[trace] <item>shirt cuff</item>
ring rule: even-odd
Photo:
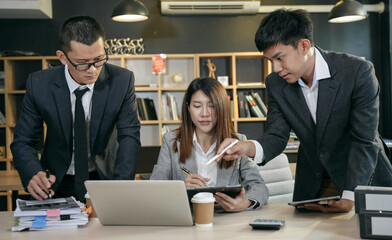
[[[352,201],[355,202],[354,197],[354,193],[353,191],[345,190],[344,190],[342,194],[342,199],[347,199]]]
[[[256,151],[255,150],[255,155],[253,159],[256,164],[261,164],[263,162],[264,154],[263,149],[261,145],[258,141],[252,140],[250,140],[254,143]]]
[[[256,209],[260,206],[259,202],[257,200],[249,199],[247,199],[253,202],[253,203],[249,208],[248,206],[247,210],[251,210]]]

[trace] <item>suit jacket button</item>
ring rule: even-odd
[[[321,173],[319,172],[318,173],[317,171],[316,176],[318,179],[321,175]]]

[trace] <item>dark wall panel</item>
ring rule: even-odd
[[[162,16],[160,13],[159,0],[143,0],[150,12],[151,17],[148,21],[133,23],[123,23],[115,22],[110,19],[111,10],[118,1],[98,0],[54,0],[53,5],[53,19],[43,20],[18,19],[14,20],[0,20],[0,35],[4,37],[0,38],[0,50],[13,49],[35,51],[43,55],[54,55],[58,47],[58,41],[57,32],[62,22],[69,17],[79,15],[90,15],[96,18],[104,25],[108,38],[116,38],[125,37],[138,38],[142,37],[145,41],[146,53],[158,53],[217,52],[244,51],[258,51],[254,45],[254,34],[261,20],[266,14],[234,16]],[[331,24],[327,22],[328,13],[310,14],[314,22],[315,42],[322,48],[348,52],[372,59],[372,42],[378,42],[379,34],[373,27],[379,25],[379,14],[371,13],[368,19],[360,22],[341,24]],[[305,4],[315,4],[319,2],[323,4],[331,4],[337,1],[301,1]],[[281,2],[285,5],[285,1],[268,1],[275,4]],[[262,4],[269,4],[266,0]]]
[[[72,16],[81,15],[89,15],[95,17],[103,24],[108,38],[119,38],[123,37],[138,38],[143,38],[145,42],[145,53],[179,53],[257,51],[254,42],[254,34],[264,14],[233,16],[161,16],[160,11],[160,0],[141,0],[147,5],[151,16],[148,21],[133,23],[121,23],[112,21],[110,17],[112,9],[120,0],[53,0],[53,19],[42,20],[20,19],[0,19],[0,51],[9,50],[16,50],[33,51],[43,55],[54,55],[59,46],[57,32],[63,21]],[[386,5],[385,14],[369,13],[369,18],[359,22],[340,24],[327,23],[328,13],[310,14],[314,24],[314,38],[316,45],[324,49],[346,52],[364,57],[374,63],[380,83],[387,88],[381,88],[381,114],[381,131],[383,126],[390,123],[391,109],[391,93],[389,41],[389,0],[383,0]],[[335,4],[338,0],[298,0],[295,4],[315,5],[324,4]],[[261,0],[262,4],[269,5],[289,5],[294,4],[292,0]],[[391,128],[386,127],[382,135],[392,137]],[[359,0],[366,4],[376,3],[380,0]]]

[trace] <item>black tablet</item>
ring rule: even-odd
[[[194,188],[187,188],[187,192],[189,200],[196,194],[200,192],[208,192],[213,193],[220,192],[224,193],[229,196],[233,198],[235,198],[240,192],[242,188],[242,187],[239,183],[238,185],[218,186],[209,186]]]
[[[326,204],[328,200],[339,200],[340,198],[340,196],[331,196],[333,197],[328,197],[313,199],[298,201],[296,201],[288,203],[288,205],[295,206],[307,203],[311,203]]]

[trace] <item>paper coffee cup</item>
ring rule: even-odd
[[[88,193],[86,193],[85,196],[86,201],[86,205],[87,209],[91,207],[91,213],[89,214],[89,218],[97,218],[97,216],[91,201],[90,197]]]
[[[212,193],[209,193],[203,192],[194,195],[191,200],[193,204],[193,210],[195,222],[196,227],[211,227],[213,222],[214,210],[214,206],[215,198],[214,198]]]

